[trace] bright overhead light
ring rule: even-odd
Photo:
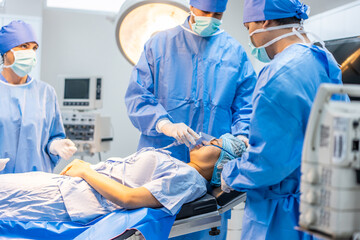
[[[68,9],[85,10],[95,11],[106,12],[118,12],[120,8],[125,1],[126,0],[47,0],[47,7],[60,8]]]
[[[182,0],[165,1],[153,0],[127,0],[121,8],[116,28],[116,39],[119,49],[128,61],[133,65],[137,63],[140,57],[144,47],[144,45],[149,38],[158,32],[172,28],[183,23],[189,14],[189,8],[188,1]]]

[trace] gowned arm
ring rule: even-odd
[[[151,51],[146,45],[140,59],[134,68],[131,77],[125,97],[125,102],[129,118],[135,127],[142,133],[149,136],[158,136],[159,134],[156,129],[157,121],[164,118],[172,120],[170,116],[163,106],[159,102],[154,93],[154,77]]]
[[[50,146],[52,142],[56,139],[64,139],[65,137],[65,132],[61,116],[60,111],[59,105],[54,90],[53,94],[55,95],[55,102],[54,106],[55,110],[54,111],[54,115],[51,122],[48,142],[46,146],[46,150],[49,155],[51,159],[54,163],[57,163],[60,157],[58,155],[54,155],[50,154]]]
[[[250,146],[247,152],[243,154],[242,158],[236,159],[226,164],[223,169],[222,176],[227,185],[239,191],[245,191],[249,189],[259,188],[273,185],[278,183],[284,179],[300,166],[301,162],[301,152],[304,134],[303,133],[303,127],[297,119],[279,105],[260,95],[254,103],[255,108],[251,123]]]
[[[252,104],[251,104],[253,92],[256,84],[256,75],[251,63],[248,59],[245,52],[242,52],[241,67],[239,70],[236,92],[234,100],[231,107],[233,116],[232,123],[232,134],[236,136],[237,135],[241,135],[248,136],[249,127],[250,121],[250,117],[252,113]]]

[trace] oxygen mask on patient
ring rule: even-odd
[[[207,142],[208,143],[209,143],[213,140],[216,139],[216,138],[208,134],[201,132],[199,134],[200,138],[197,139],[195,144],[194,145],[190,145],[189,149],[190,151],[196,147],[197,146],[205,146]]]
[[[216,138],[212,136],[202,132],[201,131],[198,135],[201,137],[195,140],[196,141],[194,145],[191,144],[189,148],[190,151],[196,147],[197,146],[206,146],[204,145],[208,142],[209,143]],[[170,147],[182,145],[184,143],[178,142],[180,141],[176,141],[171,144],[163,148],[160,149],[164,150],[170,148]]]

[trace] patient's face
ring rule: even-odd
[[[221,151],[222,150],[218,148],[210,145],[215,145],[222,147],[222,139],[215,139],[210,142],[206,142],[205,145],[209,145],[211,146],[197,146],[193,149],[190,152],[190,158],[209,158],[216,157],[218,155],[219,155]]]
[[[200,172],[205,178],[205,179],[210,180],[212,175],[212,173],[214,166],[220,155],[221,151],[222,150],[218,148],[213,146],[198,146],[191,150],[190,153],[190,162],[191,162],[195,164],[203,170],[204,171]],[[221,147],[222,147],[222,139],[216,139],[208,143],[205,144],[208,145],[217,145]]]

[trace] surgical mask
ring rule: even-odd
[[[14,63],[10,65],[5,65],[2,67],[7,68],[11,68],[18,76],[23,77],[30,73],[31,71],[35,66],[37,61],[36,58],[36,54],[34,50],[23,50],[15,51],[11,49],[14,55]]]
[[[274,27],[270,27],[266,29],[258,29],[252,32],[249,36],[249,45],[251,49],[251,54],[257,59],[262,62],[267,63],[271,61],[271,60],[266,51],[266,47],[270,46],[271,45],[280,40],[293,35],[297,35],[304,43],[305,41],[304,37],[294,28],[299,28],[302,26],[299,24],[285,24],[287,25],[282,25]],[[259,47],[255,47],[251,39],[251,38],[254,34],[262,32],[266,32],[280,29],[291,28],[293,29],[291,33],[287,33],[277,37],[265,44]]]
[[[192,29],[194,32],[200,36],[204,37],[208,37],[211,36],[218,31],[222,22],[221,20],[215,18],[202,16],[197,16],[192,12],[191,11],[191,15],[193,15],[195,20],[195,23],[191,23]]]

